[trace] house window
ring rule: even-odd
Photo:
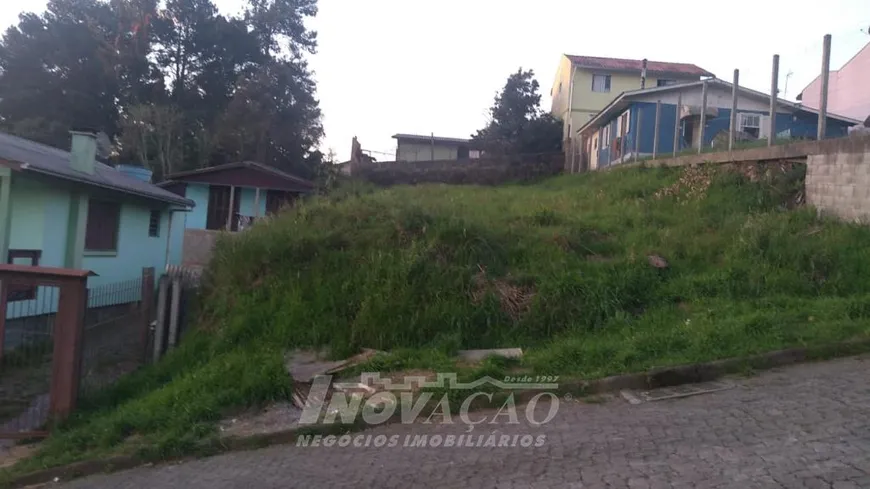
[[[657,82],[657,87],[662,87],[677,84],[677,80],[671,79],[658,79]]]
[[[41,250],[8,250],[7,263],[11,264],[31,266],[38,266],[41,255]],[[35,286],[9,284],[6,290],[7,298],[7,302],[31,300],[35,299],[37,291]]]
[[[761,116],[759,114],[745,113],[740,113],[738,127],[740,131],[748,134],[758,139],[760,133]]]
[[[611,131],[611,127],[609,123],[603,128],[603,134],[602,138],[603,140],[603,144],[609,146],[611,141],[610,135]]]
[[[627,111],[622,115],[621,127],[625,129],[622,130],[622,134],[627,134],[630,130],[630,113],[631,112]]]
[[[149,237],[159,237],[159,233],[161,218],[161,212],[158,210],[153,210],[150,212],[148,233]]]
[[[85,250],[89,251],[112,252],[117,251],[117,246],[120,217],[120,204],[113,202],[95,200],[91,200],[88,206],[88,210],[85,237]]]
[[[610,92],[611,88],[611,75],[597,75],[593,74],[592,87],[592,92]]]

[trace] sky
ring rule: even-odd
[[[415,133],[449,137],[468,137],[484,125],[495,94],[517,68],[533,69],[541,86],[542,108],[550,110],[549,92],[562,54],[614,57],[693,63],[730,82],[735,68],[740,69],[740,84],[764,92],[770,91],[772,55],[780,54],[779,95],[791,100],[820,73],[823,35],[833,34],[831,70],[837,69],[870,41],[870,1],[866,0],[734,0],[710,3],[686,0],[613,0],[600,2],[567,0],[319,0],[320,13],[308,25],[318,32],[319,49],[308,58],[316,79],[326,135],[321,146],[324,151],[334,150],[340,162],[349,158],[352,137],[357,136],[363,148],[382,161],[394,159],[395,133]],[[0,26],[15,24],[19,11],[43,11],[45,0],[0,2]],[[242,0],[214,0],[224,15],[241,12]]]

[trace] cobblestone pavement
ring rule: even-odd
[[[668,487],[751,488],[870,488],[870,357],[864,356],[767,372],[754,378],[736,379],[737,388],[683,399],[631,405],[618,398],[603,404],[563,402],[554,420],[538,429],[524,425],[498,426],[497,436],[520,434],[547,435],[542,447],[437,448],[385,447],[379,448],[278,446],[255,451],[239,452],[181,464],[138,469],[116,474],[96,476],[72,482],[64,488],[181,488],[185,489],[254,488],[408,487],[515,488],[664,488]],[[362,433],[387,436],[464,434],[462,425],[388,425]],[[490,435],[494,428],[479,426],[472,433]]]

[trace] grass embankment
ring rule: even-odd
[[[450,367],[449,357],[457,348],[524,347],[528,352],[521,366],[535,373],[592,378],[657,366],[745,355],[794,346],[826,343],[870,334],[870,229],[817,218],[813,210],[786,210],[784,205],[801,185],[801,169],[779,173],[776,178],[748,178],[750,172],[667,169],[656,168],[559,177],[536,185],[492,188],[433,186],[389,189],[356,197],[315,201],[219,244],[209,277],[200,325],[167,360],[129,377],[97,399],[44,444],[41,454],[23,468],[95,456],[126,445],[159,456],[181,453],[215,432],[215,422],[229,409],[286,397],[290,388],[281,361],[287,348],[328,345],[338,357],[364,346],[397,352],[374,360],[369,368]],[[668,268],[654,268],[647,260],[654,253],[668,260]]]

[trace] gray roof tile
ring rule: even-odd
[[[85,184],[122,192],[176,205],[193,206],[193,202],[150,183],[139,180],[124,174],[113,167],[97,161],[94,174],[88,174],[74,170],[70,165],[70,153],[66,151],[8,134],[0,132],[0,158],[28,165],[24,171],[31,171]]]

